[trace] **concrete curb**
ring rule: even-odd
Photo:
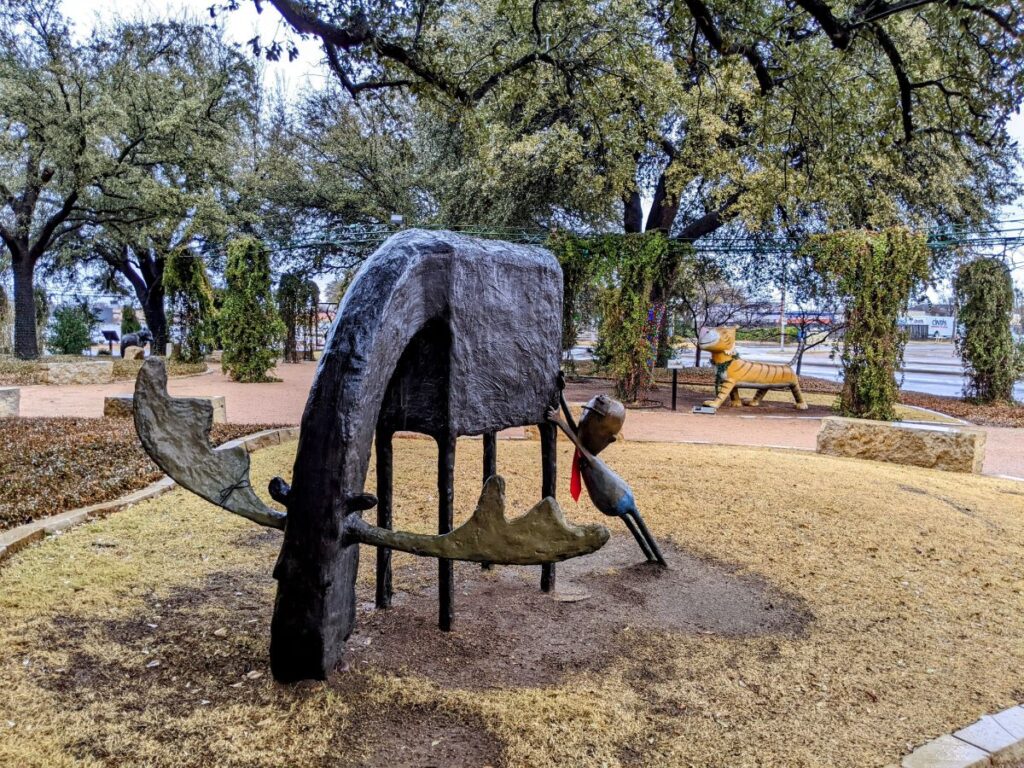
[[[1024,759],[1024,706],[1014,706],[992,715],[985,715],[974,723],[950,734],[941,736],[919,747],[889,768],[982,768],[1010,764]]]
[[[166,493],[176,487],[174,480],[166,476],[151,484],[120,498],[68,511],[32,522],[0,533],[0,563],[25,547],[50,535],[57,535],[72,527],[92,519],[105,516],[146,500],[153,499]],[[259,432],[223,444],[217,448],[243,447],[250,453],[263,448],[289,442],[298,438],[299,427],[287,427]]]
[[[972,423],[963,419],[932,409],[927,408],[922,406],[918,406],[899,403],[902,407],[917,410],[934,415],[943,417],[949,419],[958,424],[968,426],[977,426]],[[928,423],[935,423],[933,422],[925,422]]]

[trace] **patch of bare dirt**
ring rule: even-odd
[[[478,689],[550,685],[580,672],[600,669],[616,657],[630,654],[635,637],[679,633],[727,636],[800,635],[812,617],[797,598],[782,594],[762,579],[663,543],[669,570],[641,562],[635,541],[616,534],[606,546],[592,555],[559,564],[556,595],[540,593],[537,569],[498,567],[488,572],[471,563],[456,563],[455,629],[448,634],[437,630],[437,595],[433,580],[434,562],[424,559],[395,572],[395,601],[391,610],[375,611],[368,590],[344,663],[351,669],[380,669],[399,674],[412,671],[444,687]],[[431,585],[401,592],[410,581]]]

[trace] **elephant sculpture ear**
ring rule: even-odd
[[[249,475],[250,457],[243,445],[213,449],[208,440],[213,418],[213,408],[207,400],[195,398],[172,398],[167,391],[167,373],[162,359],[153,357],[145,361],[137,377],[134,399],[134,418],[136,430],[145,450],[157,465],[180,485],[216,505],[262,525],[281,529],[285,527],[286,514],[267,506],[253,491]]]

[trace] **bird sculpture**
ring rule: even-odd
[[[561,398],[563,417],[555,407],[547,412],[548,419],[559,427],[575,445],[570,486],[571,495],[577,502],[581,491],[581,478],[593,503],[603,514],[621,518],[634,537],[649,562],[656,562],[664,568],[667,564],[654,538],[647,527],[637,507],[634,495],[629,485],[596,455],[614,441],[624,422],[625,410],[623,404],[603,394],[591,399],[583,408],[583,414],[577,427],[565,399]]]

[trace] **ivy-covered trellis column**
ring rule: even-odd
[[[665,310],[665,301],[652,301],[652,287],[670,268],[670,261],[678,257],[670,251],[667,237],[660,230],[641,234],[613,234],[582,236],[560,233],[549,240],[549,246],[555,253],[563,270],[563,347],[574,345],[581,323],[588,317],[586,308],[595,303],[600,313],[596,354],[600,366],[611,374],[615,381],[617,397],[627,402],[642,400],[652,386],[659,331]]]
[[[1011,331],[1011,323],[1014,301],[1013,281],[1008,266],[997,258],[983,257],[965,264],[959,269],[954,281],[954,286],[959,319],[964,328],[964,333],[958,340],[957,345],[965,366],[968,380],[965,395],[979,402],[1012,401],[1014,384],[1021,371],[1022,349],[1015,344]]]
[[[831,287],[845,306],[846,326],[841,355],[844,381],[839,407],[842,416],[894,421],[898,392],[896,373],[902,364],[907,335],[897,322],[907,308],[911,295],[929,279],[930,259],[925,236],[895,227],[881,231],[846,231],[811,237],[804,249],[818,273]]]
[[[178,334],[177,358],[184,362],[197,363],[203,361],[206,350],[212,344],[215,312],[213,291],[202,257],[182,247],[168,255],[165,262],[162,283],[167,295]],[[163,354],[164,350],[160,348],[160,336],[154,331],[153,351],[157,354]]]

